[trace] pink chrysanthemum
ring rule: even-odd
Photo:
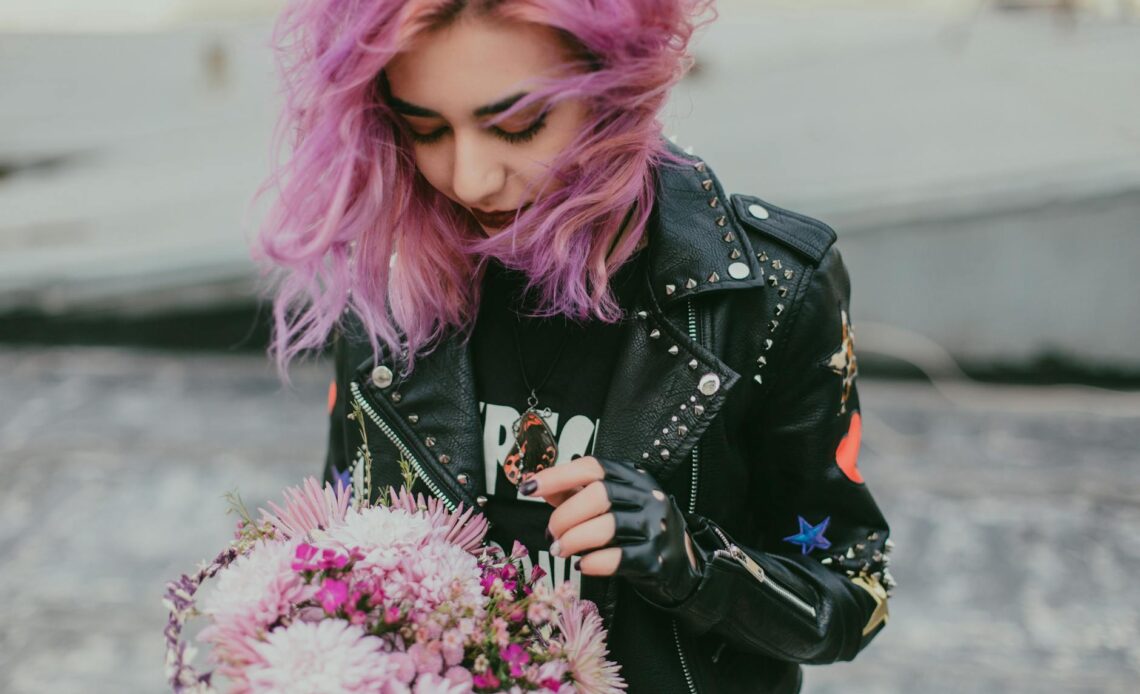
[[[296,622],[287,627],[273,630],[265,642],[254,645],[262,661],[247,670],[249,691],[282,694],[332,694],[382,691],[385,684],[399,679],[399,664],[382,651],[383,642],[380,638],[368,635],[361,627],[338,620],[326,620],[316,623]]]
[[[445,604],[462,615],[467,609],[479,614],[487,602],[480,585],[481,569],[475,556],[456,546],[435,538],[414,549],[408,548],[400,555],[398,565],[386,569],[378,564],[371,567],[374,572],[382,572],[386,596],[393,602],[411,604],[413,613],[424,615]]]
[[[326,530],[343,522],[349,505],[350,497],[349,490],[339,485],[335,491],[331,485],[326,483],[323,490],[312,476],[306,478],[301,487],[289,487],[284,490],[286,503],[283,509],[272,502],[267,502],[272,512],[260,509],[262,521],[268,521],[287,539],[306,537],[314,530]]]
[[[234,626],[240,631],[252,633],[271,624],[283,615],[288,614],[291,607],[310,597],[315,589],[305,584],[300,575],[291,568],[295,551],[294,543],[264,541],[256,543],[247,554],[237,559],[218,574],[213,590],[207,592],[201,602],[201,611],[211,616],[216,623]]]
[[[592,602],[572,598],[559,601],[555,623],[560,633],[554,640],[558,642],[568,662],[568,668],[573,677],[578,691],[582,694],[620,694],[627,686],[619,674],[619,666],[604,657],[609,654],[605,642],[606,636],[600,616]]]
[[[258,633],[250,630],[250,625],[242,622],[213,623],[203,629],[197,636],[199,642],[211,644],[210,660],[217,665],[217,673],[231,680],[230,694],[243,694],[248,691],[248,683],[246,679],[246,669],[251,665],[260,661],[260,656],[254,648],[258,641]]]
[[[445,529],[444,537],[450,542],[476,555],[482,550],[484,538],[488,530],[487,519],[481,514],[475,513],[474,506],[464,511],[462,502],[454,512],[449,511],[439,498],[433,497],[425,498],[423,494],[412,495],[406,488],[395,489],[390,487],[391,509],[399,508],[413,514],[420,513],[434,527]]]

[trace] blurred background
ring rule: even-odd
[[[728,187],[825,220],[836,228],[851,273],[865,435],[860,466],[893,527],[895,591],[890,625],[854,663],[807,668],[805,692],[1133,692],[1140,672],[1140,594],[1132,581],[1140,567],[1140,88],[1140,0],[719,0],[720,18],[695,40],[696,69],[676,90],[666,114],[666,132],[709,161]],[[237,487],[252,508],[323,465],[329,361],[312,358],[294,368],[294,388],[282,388],[264,357],[267,329],[247,244],[260,213],[251,196],[270,168],[270,136],[278,102],[268,38],[277,0],[7,0],[0,7],[0,618],[0,692],[162,692],[163,584],[215,554],[233,530],[222,494]]]

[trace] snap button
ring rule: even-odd
[[[769,219],[769,212],[761,205],[753,203],[747,207],[749,214],[758,219]]]
[[[488,497],[482,495],[478,495],[476,499],[477,504],[481,507],[485,506],[488,501]]]
[[[707,373],[701,377],[698,387],[699,391],[706,396],[710,396],[716,393],[720,386],[720,379],[715,373]]]
[[[457,477],[457,481],[462,485],[467,485],[469,479],[468,475],[464,473],[460,473]]]
[[[733,279],[741,280],[747,278],[750,273],[748,265],[742,262],[735,262],[729,265],[728,272]]]
[[[387,388],[393,383],[393,374],[391,369],[384,365],[379,365],[372,370],[371,379],[374,385],[379,388]]]

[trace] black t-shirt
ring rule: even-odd
[[[553,508],[540,497],[523,497],[502,467],[515,445],[513,425],[526,410],[529,392],[523,381],[522,369],[531,385],[537,388],[538,409],[552,411],[546,422],[557,443],[557,465],[592,453],[618,351],[630,314],[646,254],[643,248],[620,267],[611,279],[612,292],[627,316],[619,323],[608,324],[598,320],[575,322],[565,317],[529,318],[519,315],[520,307],[534,308],[533,296],[522,297],[526,276],[491,259],[485,276],[480,310],[471,340],[477,397],[483,425],[485,473],[488,502],[482,509],[492,526],[487,538],[509,554],[515,539],[526,545],[530,555],[524,562],[527,577],[536,561],[547,572],[543,579],[552,589],[568,579],[577,586],[580,597],[600,602],[606,587],[606,577],[584,576],[572,566],[581,556],[561,558],[549,555],[545,531]],[[520,364],[512,323],[516,324],[524,365]],[[550,378],[539,387],[548,371]],[[561,355],[551,364],[562,347]]]

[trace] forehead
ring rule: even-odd
[[[446,116],[469,117],[474,109],[526,89],[529,80],[557,73],[568,58],[568,50],[553,29],[542,25],[482,18],[464,17],[448,26],[420,35],[407,50],[398,54],[385,69],[392,94],[402,100],[437,111]]]

